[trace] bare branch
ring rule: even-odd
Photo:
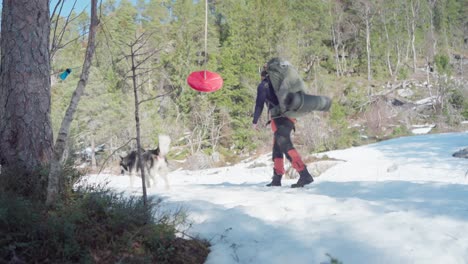
[[[144,32],[145,33],[141,34],[135,42],[135,45],[138,44],[138,43],[142,38],[143,37],[146,35],[148,36],[144,38],[142,43],[140,43],[139,47],[135,50],[135,54],[139,52],[138,51],[142,48],[145,47],[145,46],[150,39],[150,37],[155,33],[153,32],[148,33]]]
[[[58,45],[56,44],[61,42],[65,32],[66,28],[67,28],[70,21],[70,17],[75,7],[77,0],[75,0],[75,1],[68,15],[64,25],[60,32],[58,36],[55,33],[57,32],[54,32],[54,38],[53,43],[52,50],[50,53],[52,54],[51,59],[55,53],[57,49],[56,46]],[[57,16],[56,25],[56,30],[59,22],[59,16]],[[62,6],[63,8],[63,3]],[[61,9],[60,12],[61,14]]]
[[[144,32],[139,36],[130,44],[128,45],[132,46],[136,46],[138,44],[142,44],[139,46],[144,46],[149,39],[154,33],[153,31],[148,31],[150,32]],[[142,43],[139,42],[143,39],[145,41]]]
[[[55,24],[53,37],[52,40],[52,44],[50,50],[50,58],[53,58],[53,54],[55,53],[55,47],[57,38],[57,34],[56,34],[59,22],[59,18],[62,10],[63,8],[64,2],[62,2],[62,4],[60,7],[59,12],[57,15]],[[54,14],[57,7],[60,2],[61,1],[59,1],[54,9]]]
[[[151,58],[155,55],[161,50],[159,49],[152,51],[147,57],[136,64],[135,67],[137,68]]]
[[[111,34],[107,31],[109,30],[103,30],[104,35],[106,39],[106,45],[109,50],[111,50],[111,47],[109,45],[111,39],[112,41],[112,37]],[[126,58],[121,58],[117,60],[114,60],[112,51],[110,54],[112,63],[115,68],[115,66],[116,64]],[[107,27],[106,23],[103,23],[103,29],[107,29]],[[122,54],[124,54],[124,53],[121,49]]]
[[[62,45],[56,47],[56,51],[57,50],[61,49],[65,47],[71,43],[79,39],[79,38],[88,34],[88,31],[84,32],[83,34],[81,34],[77,37],[69,41]]]
[[[75,41],[81,37],[89,33],[87,31],[76,38],[66,43],[67,44],[60,45],[65,34],[67,28],[70,23],[74,21],[78,18],[83,14],[85,13],[85,8],[77,15],[73,17],[71,17],[71,15],[75,9],[75,6],[78,0],[75,0],[69,14],[68,15],[66,21],[65,19],[65,24],[57,35],[57,30],[59,22],[60,15],[62,11],[63,7],[64,4],[66,0],[63,0],[62,5],[61,4],[60,9],[55,20],[55,24],[54,33],[52,39],[52,45],[51,45],[49,53],[50,53],[50,58],[54,57],[56,52],[61,49],[65,47],[69,44]],[[54,10],[54,12],[57,7],[57,5]],[[51,19],[53,18],[52,16]]]
[[[50,48],[50,58],[53,58],[56,52],[60,49],[66,46],[70,43],[74,41],[85,34],[80,35],[80,36],[72,41],[67,42],[67,44],[63,45],[58,45],[61,43],[68,25],[82,15],[85,11],[85,9],[82,10],[79,14],[74,17],[71,18],[71,15],[75,8],[75,6],[77,2],[77,0],[75,0],[71,10],[70,11],[68,15],[64,25],[60,31],[57,36],[57,30],[60,16],[65,0],[64,0],[61,6],[56,18],[54,32],[52,40],[52,44]]]
[[[50,17],[51,21],[55,15],[56,11],[58,7],[62,1],[63,0],[58,0],[56,4]],[[60,11],[58,15],[59,17],[60,13]],[[63,8],[63,4],[62,2],[62,6]]]
[[[139,76],[144,75],[151,72],[155,70],[154,68],[146,68],[147,70],[143,72],[136,73],[136,76]],[[124,79],[131,78],[133,77],[133,74],[129,75],[127,74],[131,72],[131,70],[129,70],[125,75]],[[139,67],[138,69],[140,69]]]
[[[99,4],[99,19],[103,18],[102,17],[102,0],[101,0]]]
[[[172,93],[175,90],[172,90],[164,94],[158,95],[154,97],[139,101],[138,103],[139,105],[145,102],[154,100],[161,97],[164,97]]]
[[[129,144],[132,140],[136,140],[136,138],[131,138],[131,139],[126,142],[126,143],[115,150],[106,158],[101,166],[99,171],[98,174],[99,175],[103,169],[107,162],[116,152]]]
[[[148,82],[152,79],[148,78],[147,79],[138,85],[137,88],[138,89],[148,83]],[[141,73],[140,75],[136,75],[138,76],[142,75]]]

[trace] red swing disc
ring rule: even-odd
[[[188,82],[189,86],[195,90],[202,92],[213,92],[218,90],[222,87],[223,83],[223,80],[219,74],[213,72],[207,71],[199,71],[197,72],[193,72],[189,75],[187,79],[187,84]],[[206,79],[205,76],[205,72],[206,74]]]

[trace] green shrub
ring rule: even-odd
[[[462,108],[461,115],[465,118],[463,119],[468,120],[468,100],[464,103],[463,110]]]
[[[118,263],[169,263],[170,259],[179,254],[176,241],[176,226],[186,222],[186,214],[181,209],[175,214],[160,211],[159,200],[149,200],[145,207],[141,198],[133,197],[127,197],[122,194],[116,194],[107,189],[98,186],[78,189],[56,206],[54,210],[47,210],[40,201],[33,201],[16,195],[12,193],[0,192],[0,253],[0,259],[7,261],[14,259],[30,263]],[[199,263],[203,262],[208,253],[208,247],[198,256],[202,259]]]
[[[392,133],[392,137],[398,137],[402,136],[409,135],[409,130],[404,126],[400,126],[402,125],[394,127]]]
[[[49,172],[48,166],[39,167],[32,173],[25,172],[24,169],[14,166],[2,168],[2,173],[0,179],[0,191],[7,192],[17,196],[26,197],[33,201],[45,201],[47,190],[47,184]],[[79,171],[74,168],[73,160],[69,159],[65,163],[62,168],[61,179],[62,191],[61,196],[66,197],[72,189],[72,187],[82,175]]]
[[[438,72],[447,74],[450,73],[450,61],[448,56],[443,54],[437,54],[434,58],[435,64]]]
[[[0,192],[0,235],[0,259],[7,260],[12,259],[15,255],[31,254],[35,254],[35,249],[40,246],[41,242],[38,237],[42,232],[42,226],[36,226],[36,223],[40,222],[42,217],[38,206],[29,200],[22,198],[16,198],[12,193]]]
[[[46,194],[47,182],[48,169],[38,167],[35,172],[31,173],[25,172],[23,168],[13,166],[11,167],[2,167],[2,173],[0,179],[0,191],[11,193],[19,196],[32,198],[30,200],[39,200],[44,201],[46,197],[45,194]]]
[[[465,103],[465,99],[462,93],[459,89],[453,89],[453,88],[448,92],[450,93],[448,101],[450,105],[456,109],[460,109],[459,110],[463,108]]]
[[[398,72],[398,79],[403,80],[408,79],[409,75],[409,72],[407,67],[401,67]]]
[[[346,112],[350,114],[354,114],[362,111],[365,104],[368,99],[365,89],[359,88],[356,84],[352,83],[349,83],[346,87],[343,92],[346,98],[346,102],[345,100],[344,105],[348,108],[350,108],[345,111]]]
[[[333,103],[330,112],[330,118],[329,123],[333,129],[333,133],[332,138],[326,147],[327,150],[334,149],[349,147],[356,144],[357,140],[359,140],[359,132],[355,129],[349,128],[349,124],[347,120],[347,116],[346,107],[338,103]]]

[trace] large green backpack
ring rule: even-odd
[[[296,69],[287,61],[280,58],[273,58],[267,63],[266,68],[269,78],[279,102],[279,106],[271,110],[272,116],[273,117],[283,116],[293,118],[299,117],[314,111],[328,111],[331,105],[331,99],[324,96],[319,96],[309,95],[305,93],[305,84]]]

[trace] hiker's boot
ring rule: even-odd
[[[274,176],[272,178],[272,182],[266,185],[267,187],[280,186],[281,186],[281,181],[282,175],[281,175],[274,173]]]
[[[300,177],[297,183],[291,185],[292,188],[305,187],[303,186],[311,183],[314,181],[312,176],[311,175],[308,171],[306,167],[303,171],[299,172]]]

